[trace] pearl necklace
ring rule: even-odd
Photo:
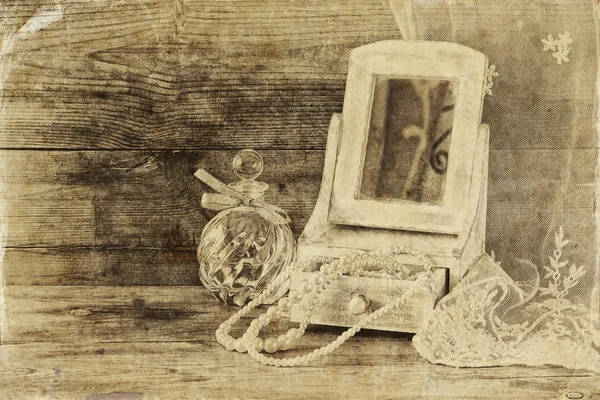
[[[432,267],[430,259],[415,249],[405,246],[392,248],[389,252],[356,253],[336,259],[316,256],[291,265],[254,299],[219,326],[215,333],[217,342],[228,350],[242,353],[247,352],[254,359],[262,364],[280,367],[289,367],[305,365],[323,356],[330,354],[367,325],[403,305],[431,275]],[[309,323],[314,307],[320,294],[334,281],[343,275],[403,279],[409,278],[409,271],[407,267],[393,259],[392,255],[409,254],[421,260],[424,271],[416,275],[415,284],[395,300],[362,319],[332,342],[305,355],[292,358],[275,358],[266,356],[260,352],[274,353],[280,350],[287,350],[304,334]],[[291,290],[288,296],[280,299],[277,305],[270,306],[267,311],[252,321],[242,337],[235,339],[229,335],[232,326],[251,311],[261,304],[284,282],[289,279],[294,270],[305,267],[313,262],[322,262],[320,270],[311,274],[309,279],[301,282],[299,290]],[[303,318],[298,328],[292,328],[276,338],[272,337],[264,340],[258,338],[261,329],[291,310],[292,304],[301,302],[305,295],[311,296]],[[378,267],[382,271],[374,271],[368,267]]]

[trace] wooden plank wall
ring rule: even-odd
[[[401,38],[386,0],[270,0],[262,1],[158,0],[37,1],[2,2],[2,47],[0,51],[1,209],[5,250],[2,268],[7,285],[199,285],[195,250],[204,224],[213,214],[200,208],[200,196],[207,189],[191,175],[201,165],[226,182],[235,179],[228,165],[237,149],[253,147],[263,154],[266,166],[262,179],[271,185],[269,200],[289,211],[294,232],[298,236],[312,211],[319,190],[328,123],[332,114],[342,110],[349,50],[379,40]],[[488,249],[522,244],[525,253],[537,258],[553,212],[552,205],[536,204],[536,200],[560,190],[565,160],[574,160],[573,176],[564,218],[587,222],[593,203],[595,143],[578,143],[575,150],[553,148],[552,141],[542,137],[532,146],[531,139],[517,134],[495,138],[493,122],[510,123],[510,115],[492,122],[488,224]],[[593,237],[593,226],[585,222],[582,237]]]

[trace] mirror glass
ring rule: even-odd
[[[377,75],[374,77],[368,137],[363,164],[362,177],[358,194],[358,199],[399,200],[410,201],[435,205],[442,205],[447,170],[455,102],[456,84],[449,80],[418,79]]]

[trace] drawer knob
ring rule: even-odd
[[[369,304],[368,305],[368,300],[364,295],[359,294],[355,295],[354,295],[348,304],[348,309],[352,314],[356,315],[360,315],[364,313],[367,309]]]

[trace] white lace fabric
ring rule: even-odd
[[[405,39],[457,42],[485,53],[493,66],[493,96],[486,96],[481,122],[490,124],[490,167],[486,247],[488,252],[496,251],[498,262],[486,255],[470,269],[453,291],[441,300],[413,340],[416,349],[429,361],[459,367],[501,366],[515,364],[538,366],[547,364],[600,372],[600,261],[598,249],[599,194],[597,110],[599,4],[594,0],[389,0],[398,24]]]
[[[536,267],[530,263],[523,262],[521,266],[524,280],[516,282],[505,273],[501,265],[485,254],[452,292],[441,300],[413,340],[413,344],[422,356],[434,363],[440,363],[458,367],[466,366],[477,367],[519,364],[536,366],[552,364],[574,369],[584,368],[600,373],[600,333],[593,317],[593,312],[586,306],[568,299],[569,290],[575,288],[585,275],[583,268],[562,259],[562,250],[568,243],[561,229],[555,235],[556,249],[550,259],[550,266],[544,266],[546,286],[540,286],[540,278]]]

